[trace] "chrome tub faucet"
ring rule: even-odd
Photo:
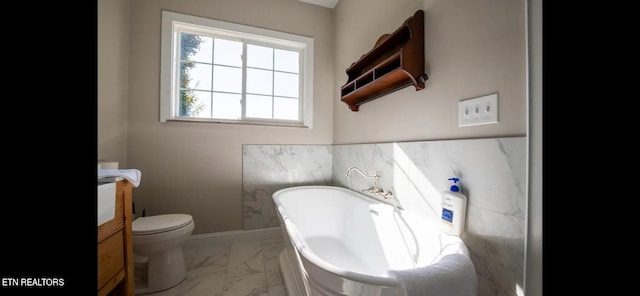
[[[373,178],[374,180],[374,186],[371,188],[363,190],[363,191],[367,191],[375,194],[385,199],[388,199],[392,197],[392,193],[390,192],[385,192],[379,188],[379,181],[380,175],[378,171],[377,172],[376,170],[374,175],[368,175],[361,171],[361,170],[354,166],[347,169],[345,176],[346,178],[350,178],[350,175],[352,171],[356,171],[357,172],[361,175],[366,178]]]

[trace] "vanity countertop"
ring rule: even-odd
[[[124,180],[124,178],[122,177],[104,177],[106,178],[101,178],[97,179],[97,185],[99,186],[108,183],[113,183]]]

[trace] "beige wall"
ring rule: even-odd
[[[335,51],[334,128],[333,144],[492,137],[505,136],[521,136],[526,134],[525,1],[521,0],[370,0],[341,0],[335,8]],[[426,72],[429,77],[423,90],[417,91],[411,86],[361,105],[358,112],[351,112],[340,99],[340,89],[347,81],[346,68],[371,49],[381,35],[395,30],[418,9],[425,10],[425,62]],[[459,100],[499,92],[499,123],[468,127],[458,127],[457,114]]]
[[[196,226],[194,234],[242,230],[242,144],[332,144],[334,74],[333,63],[334,59],[333,10],[293,0],[135,0],[131,2],[131,36],[128,129],[128,165],[142,171],[142,185],[134,190],[134,199],[138,216],[145,207],[147,215],[170,213],[185,213],[193,215]],[[178,122],[159,123],[159,90],[161,13],[162,9],[171,11],[249,25],[313,37],[315,43],[314,125],[312,129],[247,125]]]
[[[127,167],[127,104],[129,85],[128,81],[130,13],[130,0],[98,0],[98,50],[97,54],[98,68],[98,132],[97,145],[99,161],[118,161],[121,167]]]

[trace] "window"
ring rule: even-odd
[[[175,120],[239,123],[273,124],[311,127],[312,120],[313,66],[313,38],[204,18],[162,11],[161,85],[160,121]]]

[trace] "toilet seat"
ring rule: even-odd
[[[132,222],[132,235],[148,235],[170,231],[181,228],[193,222],[192,216],[187,214],[165,214],[163,215],[158,215],[138,218]]]

